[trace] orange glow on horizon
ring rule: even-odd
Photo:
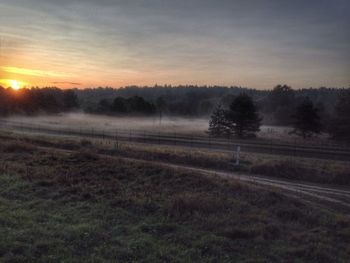
[[[6,88],[7,87],[12,88],[14,90],[19,90],[26,87],[26,83],[16,80],[10,79],[6,80],[3,80],[2,83],[4,83]]]
[[[46,71],[35,69],[31,69],[15,67],[3,67],[1,68],[4,72],[9,73],[23,75],[33,76],[38,77],[65,77],[69,75],[64,73],[52,71]]]
[[[16,80],[12,80],[11,83],[10,87],[11,86],[14,90],[19,90],[20,89],[20,85],[19,84]]]
[[[0,78],[0,86],[7,88],[10,87],[14,90],[33,87],[50,87],[69,88],[73,86],[76,87],[81,85],[71,74],[67,74],[63,72],[49,69],[45,70],[40,69],[40,67],[36,67],[26,66],[22,67],[6,66],[0,66],[0,75],[6,78]],[[25,78],[25,81],[22,79]]]

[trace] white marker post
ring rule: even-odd
[[[240,146],[237,146],[235,156],[236,161],[235,159],[236,162],[235,163],[236,166],[239,166],[240,162],[240,148],[241,150]]]

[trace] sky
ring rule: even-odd
[[[350,0],[202,0],[66,0],[0,0],[0,86],[50,86],[83,88],[101,86],[119,87],[128,85],[181,84],[240,86],[262,89],[269,89],[278,84],[287,84],[295,88],[302,88],[326,86],[330,87],[350,87]]]

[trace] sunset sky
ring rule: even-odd
[[[50,86],[82,88],[100,86],[109,86],[118,87],[128,85],[181,84],[237,85],[255,88],[271,88],[278,83],[286,83],[295,88],[327,86],[350,87],[350,0],[344,0],[175,0],[84,0],[0,0],[0,85],[7,86],[14,80],[21,86]]]

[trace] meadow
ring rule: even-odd
[[[70,150],[75,150],[84,147],[90,151],[98,153],[135,159],[163,163],[168,163],[215,170],[257,175],[304,182],[310,182],[322,184],[340,185],[350,185],[350,162],[333,160],[306,158],[294,155],[288,156],[281,156],[266,154],[243,152],[240,153],[240,166],[234,166],[236,160],[235,151],[200,148],[186,147],[179,145],[161,145],[156,142],[152,144],[140,142],[120,141],[107,138],[96,138],[77,136],[55,135],[30,133],[18,131],[0,133],[6,140],[17,140],[27,143],[34,143],[39,145]]]
[[[35,126],[40,125],[51,128],[60,129],[64,129],[74,127],[78,129],[89,130],[98,130],[107,132],[111,132],[127,130],[142,132],[149,132],[165,134],[174,133],[186,135],[207,135],[207,131],[209,126],[209,117],[202,117],[198,118],[194,117],[190,117],[162,116],[161,118],[157,115],[148,117],[126,116],[106,116],[83,113],[61,113],[63,114],[28,116],[12,116],[2,120],[3,121]],[[275,126],[263,125],[260,132],[257,134],[258,138],[266,139],[287,140],[290,136],[292,141],[297,137],[288,135],[292,128],[280,126]]]
[[[9,139],[5,140],[3,135],[0,144],[1,159],[0,174],[1,187],[0,196],[0,256],[2,262],[205,262],[274,262],[289,261],[292,257],[295,262],[346,262],[349,256],[350,220],[338,212],[331,212],[285,196],[274,189],[267,189],[233,180],[175,169],[142,161],[129,160],[92,153],[85,145],[70,151],[43,147],[38,144]]]
[[[204,1],[198,0],[180,1],[160,0],[138,1],[106,0],[0,0],[0,263],[279,263],[350,263],[350,99],[349,50],[350,0],[314,1],[240,0]]]

